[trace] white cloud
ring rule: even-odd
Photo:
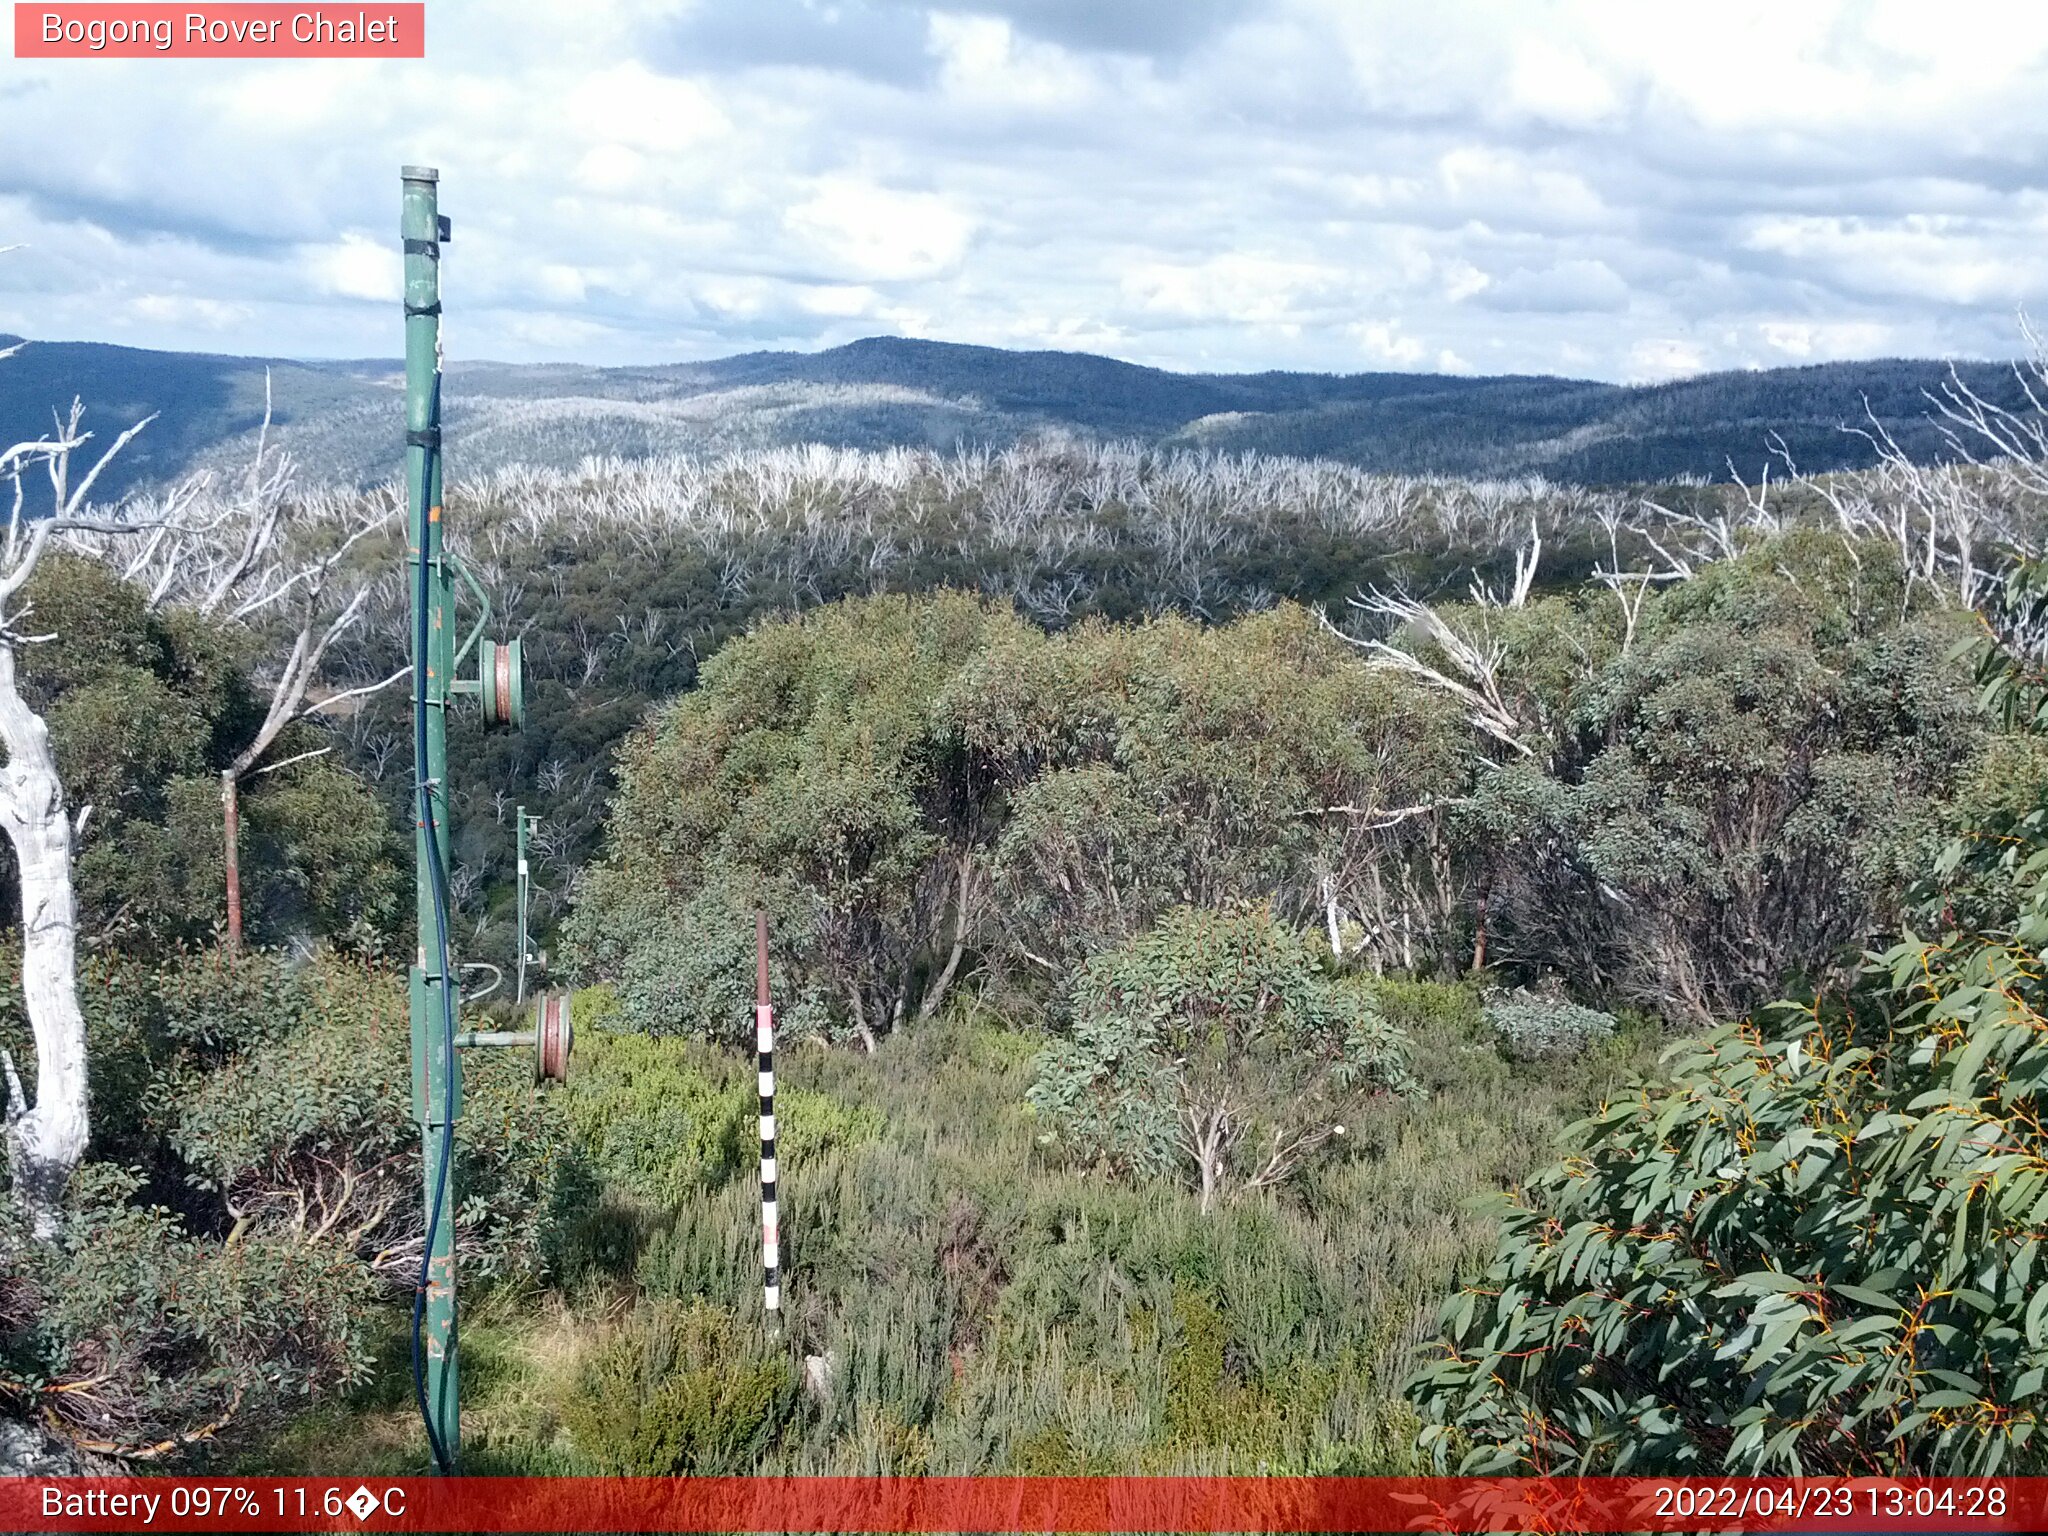
[[[622,194],[634,192],[642,182],[647,170],[647,162],[638,151],[622,143],[605,143],[594,146],[584,153],[576,163],[575,176],[578,183],[591,192],[602,194]]]
[[[1446,265],[1444,289],[1445,297],[1454,303],[1471,297],[1485,290],[1493,280],[1488,274],[1462,258],[1456,258]]]
[[[590,136],[657,155],[671,155],[690,150],[727,131],[727,120],[706,89],[689,80],[654,74],[640,64],[628,64],[585,74],[577,78],[560,103],[549,113],[566,126],[598,130]]]
[[[396,302],[402,297],[403,281],[403,257],[394,244],[352,231],[334,244],[307,248],[302,255],[308,277],[318,292],[344,299]]]
[[[1804,362],[1883,355],[1893,349],[1893,329],[1884,323],[1863,321],[1828,322],[1765,320],[1757,327],[1766,346],[1784,359]]]
[[[1594,124],[1614,116],[1621,102],[1608,76],[1594,67],[1580,50],[1545,37],[1526,38],[1515,51],[1507,82],[1507,95],[1513,105],[1543,120],[1576,126]]]
[[[603,324],[571,316],[551,314],[513,315],[503,320],[507,333],[525,346],[543,354],[575,355],[615,340],[615,330]]]
[[[1126,273],[1121,287],[1125,296],[1147,312],[1183,319],[1220,319],[1253,326],[1299,324],[1324,308],[1342,291],[1347,276],[1339,269],[1296,259],[1233,251],[1193,264],[1154,262],[1138,265]]]
[[[1093,93],[1093,79],[1088,69],[1063,49],[1018,39],[1008,20],[979,14],[955,15],[935,10],[929,16],[930,48],[940,58],[943,89],[983,110],[993,106],[1040,111],[1077,107]]]
[[[1356,339],[1368,359],[1375,365],[1391,364],[1399,368],[1412,368],[1428,354],[1425,344],[1416,338],[1402,334],[1399,321],[1379,321],[1356,322],[1344,328],[1346,333]]]
[[[1457,208],[1497,223],[1517,215],[1541,227],[1588,226],[1599,224],[1607,213],[1601,197],[1581,173],[1550,168],[1521,152],[1488,144],[1464,144],[1442,154],[1437,164],[1441,192]]]
[[[185,295],[147,293],[129,299],[124,306],[128,315],[147,323],[199,327],[219,331],[246,322],[254,312],[247,306]]]
[[[556,303],[581,304],[587,296],[588,280],[586,274],[575,266],[564,263],[548,263],[541,266],[536,273],[536,287],[543,296]]]
[[[2024,224],[1998,224],[1933,215],[1913,215],[1896,220],[1779,215],[1755,221],[1744,242],[1752,249],[1782,255],[1811,270],[1824,272],[1841,287],[1880,296],[1964,304],[1995,304],[2048,283],[2048,252],[2041,249],[2039,220],[2031,233]]]
[[[901,281],[939,276],[959,264],[974,230],[974,220],[940,195],[892,190],[863,180],[831,176],[818,182],[809,197],[789,209],[783,221],[827,271],[865,281]]]
[[[1628,354],[1628,379],[1632,382],[1654,382],[1701,372],[1705,366],[1705,355],[1699,346],[1691,342],[1666,337],[1651,337],[1635,342]]]
[[[1020,0],[701,0],[680,15],[671,1],[436,0],[428,62],[15,64],[0,82],[0,240],[32,246],[0,263],[0,325],[32,334],[269,353],[388,356],[397,342],[396,168],[438,163],[456,234],[446,269],[451,345],[467,355],[633,362],[837,341],[881,330],[1018,345],[1083,346],[1181,368],[1452,367],[1621,377],[1905,350],[1994,355],[2013,346],[2015,305],[2047,309],[2048,7],[1904,0],[1736,0],[1706,8],[1609,0],[1485,0],[1434,9],[1385,0],[1118,0],[1116,7]]]
[[[879,297],[875,289],[862,285],[812,285],[801,290],[797,298],[798,305],[807,313],[833,318],[851,318],[869,313],[877,307]]]

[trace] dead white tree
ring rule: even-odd
[[[13,506],[0,556],[0,742],[7,754],[0,772],[0,821],[15,854],[21,899],[22,993],[35,1053],[35,1086],[32,1100],[10,1053],[0,1049],[6,1151],[14,1199],[40,1242],[56,1241],[64,1187],[85,1153],[90,1133],[86,1037],[76,980],[76,910],[72,864],[74,829],[47,724],[20,690],[17,667],[19,648],[36,643],[61,643],[61,636],[31,632],[31,604],[22,595],[56,539],[73,534],[124,534],[144,530],[148,524],[93,520],[81,515],[92,487],[111,460],[148,422],[140,422],[113,441],[76,486],[71,485],[72,456],[92,435],[79,429],[82,411],[75,404],[69,418],[58,417],[58,433],[0,451],[0,470],[13,484]],[[23,472],[38,462],[46,467],[56,498],[50,515],[28,522],[23,515]]]
[[[2044,508],[2048,508],[2048,345],[2022,314],[2027,355],[2010,369],[2024,406],[2009,407],[1987,398],[1951,364],[1945,380],[1923,394],[1933,408],[1932,423],[1949,451],[1948,463],[1920,463],[1911,457],[1866,403],[1866,425],[1850,429],[1869,443],[1876,461],[1872,469],[1856,477],[1800,477],[1834,512],[1845,538],[1879,537],[1896,548],[1910,595],[1916,583],[1925,583],[1941,603],[1951,594],[1972,607],[1986,590],[1987,573],[1980,560],[1987,550],[2031,554],[2038,546]]]
[[[1351,602],[1366,613],[1392,620],[1396,629],[1411,629],[1435,647],[1446,663],[1441,667],[1387,640],[1358,641],[1376,666],[1405,674],[1463,704],[1472,725],[1522,756],[1534,756],[1534,749],[1523,740],[1525,725],[1507,700],[1500,672],[1506,649],[1491,633],[1468,637],[1452,627],[1431,606],[1411,598],[1374,592]]]
[[[1364,651],[1374,666],[1409,677],[1458,701],[1475,727],[1523,757],[1535,756],[1535,748],[1524,739],[1539,722],[1525,721],[1516,703],[1510,700],[1502,676],[1507,647],[1491,629],[1485,604],[1476,608],[1480,621],[1469,634],[1452,625],[1428,603],[1403,595],[1374,591],[1350,599],[1350,606],[1385,623],[1394,637],[1406,630],[1434,649],[1441,662],[1433,661],[1388,639],[1360,639],[1330,625],[1332,632]]]
[[[1688,572],[1674,567],[1663,569],[1625,569],[1619,547],[1623,518],[1621,506],[1609,502],[1596,512],[1596,519],[1608,536],[1610,548],[1609,564],[1603,566],[1596,562],[1592,575],[1616,597],[1623,620],[1621,652],[1625,657],[1630,652],[1648,596],[1658,583],[1686,580]]]
[[[1479,608],[1498,607],[1517,609],[1525,607],[1531,594],[1542,551],[1542,541],[1536,519],[1531,517],[1528,541],[1517,549],[1515,575],[1510,591],[1504,596],[1481,584],[1476,575],[1468,586],[1474,603]]]

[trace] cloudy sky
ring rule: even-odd
[[[2008,355],[2020,305],[2048,311],[2048,6],[2029,0],[1785,0],[1674,4],[1597,0],[706,0],[691,4],[430,0],[425,62],[0,61],[0,246],[0,331],[158,347],[299,356],[390,356],[397,348],[397,167],[437,164],[456,233],[445,271],[451,355],[515,360],[670,361],[892,333],[1018,347],[1073,347],[1183,369],[1529,371],[1625,380],[1870,355]]]

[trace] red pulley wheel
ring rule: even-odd
[[[477,647],[477,689],[485,722],[490,725],[520,727],[523,723],[523,663],[521,641],[515,639],[504,642],[482,640]]]
[[[535,1019],[536,1081],[565,1082],[573,1038],[570,995],[566,992],[544,993],[538,1000]]]

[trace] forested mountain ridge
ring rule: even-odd
[[[1928,418],[1926,393],[1947,376],[1945,363],[1887,359],[1707,375],[1644,387],[1544,376],[1473,377],[1406,373],[1183,374],[1083,353],[1013,350],[880,336],[815,353],[759,352],[694,363],[617,368],[451,361],[446,388],[451,471],[456,476],[518,464],[571,468],[590,454],[633,458],[818,443],[848,448],[1004,446],[1046,432],[1183,447],[1329,458],[1382,472],[1500,476],[1536,473],[1558,481],[1605,485],[1727,475],[1730,460],[1747,476],[1766,458],[1775,431],[1806,470],[1864,467],[1874,459],[1871,442],[1847,429],[1867,423],[1866,405],[1915,459],[1941,458],[1946,445]],[[24,348],[0,378],[0,432],[12,440],[45,431],[51,408],[81,395],[102,438],[153,411],[160,414],[104,482],[110,494],[198,469],[243,463],[264,407],[264,370],[269,369],[280,437],[310,483],[369,485],[388,477],[394,460],[400,377],[395,360],[307,361],[151,351],[89,343],[41,342]],[[2006,364],[1959,364],[1962,379],[1986,398],[2020,409],[2025,398]]]

